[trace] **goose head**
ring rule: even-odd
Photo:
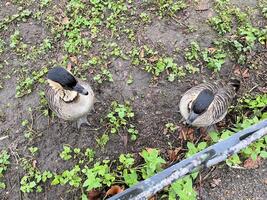
[[[53,88],[62,99],[67,102],[70,101],[71,101],[76,98],[78,94],[84,95],[88,95],[88,91],[82,86],[81,86],[73,75],[67,70],[62,67],[56,67],[50,70],[49,71],[47,77],[49,85]]]
[[[212,102],[214,100],[214,96],[213,92],[208,89],[205,89],[201,91],[195,99],[196,100],[190,101],[192,102],[188,105],[189,115],[187,121],[188,124],[192,124],[198,117],[199,116],[203,114],[207,110],[209,106]]]

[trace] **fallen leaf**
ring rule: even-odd
[[[250,74],[249,76],[249,69],[247,67],[242,73],[242,77],[245,78],[249,78]]]
[[[64,17],[62,21],[63,26],[64,25],[69,23],[69,21],[68,17]]]
[[[237,66],[234,71],[234,74],[237,76],[244,78],[249,78],[250,74],[249,76],[249,69],[248,68],[244,69],[242,69],[238,66]]]
[[[158,56],[153,56],[148,59],[150,62],[154,62],[158,60],[159,59]]]
[[[70,71],[71,71],[72,67],[72,65],[70,61],[67,65],[67,70]]]
[[[259,167],[261,163],[261,159],[260,157],[256,157],[258,158],[254,161],[252,158],[248,158],[248,159],[244,161],[244,167],[247,169],[255,169]]]
[[[77,65],[78,64],[78,60],[76,56],[71,56],[70,59],[70,61]]]
[[[169,160],[172,162],[176,161],[178,158],[178,153],[180,152],[181,148],[176,148],[173,150],[168,150],[167,153],[168,151]]]
[[[153,196],[148,199],[150,200],[156,200],[156,198],[157,197]]]
[[[124,146],[126,149],[128,142],[128,134],[124,135],[121,136],[121,137],[123,141]]]
[[[105,196],[111,196],[115,195],[124,191],[124,189],[117,185],[112,185],[114,186],[110,186],[112,187],[107,191]]]
[[[260,92],[267,93],[267,87],[258,87],[258,89]]]
[[[88,192],[88,199],[91,200],[97,200],[99,197],[101,193],[100,191],[96,190],[92,190]]]
[[[218,49],[214,48],[208,48],[208,51],[211,53],[213,53]]]
[[[264,180],[263,178],[263,183],[267,185],[267,178],[265,178]]]
[[[140,59],[143,59],[144,57],[144,49],[143,47],[140,51],[139,56]]]
[[[145,148],[148,153],[150,153],[155,149],[152,148]]]
[[[180,131],[180,135],[179,138],[185,140],[194,141],[195,138],[194,134],[195,130],[193,128],[183,127],[182,127]]]
[[[36,168],[37,164],[37,161],[35,160],[33,160],[32,163],[33,168]]]
[[[220,185],[221,181],[221,179],[219,178],[217,179],[213,179],[211,183],[210,182],[211,187],[215,188],[215,187]]]

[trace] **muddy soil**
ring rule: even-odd
[[[132,66],[130,61],[119,58],[111,58],[109,67],[115,82],[99,84],[93,81],[89,73],[87,77],[95,91],[100,102],[95,105],[95,110],[88,117],[91,127],[83,126],[79,132],[68,122],[55,118],[49,122],[48,118],[35,111],[31,116],[28,111],[29,107],[36,108],[39,104],[38,92],[42,90],[45,86],[36,84],[32,93],[21,98],[15,98],[18,74],[11,73],[26,65],[29,70],[37,70],[46,65],[52,60],[59,61],[64,53],[61,44],[55,44],[56,48],[34,60],[20,59],[9,47],[0,57],[0,62],[5,64],[0,77],[3,87],[0,91],[0,137],[8,136],[0,142],[0,149],[9,149],[11,156],[11,164],[5,176],[7,188],[0,192],[0,200],[37,199],[76,199],[80,191],[74,191],[62,186],[51,186],[47,183],[44,187],[43,192],[26,195],[20,192],[20,179],[23,175],[23,170],[20,166],[18,160],[23,157],[30,157],[27,148],[31,146],[38,147],[39,151],[36,161],[39,169],[60,172],[70,167],[72,163],[66,164],[59,156],[63,144],[67,144],[73,147],[85,148],[89,147],[96,150],[98,159],[116,159],[121,153],[132,153],[137,154],[145,148],[159,148],[163,156],[167,159],[167,150],[185,145],[179,138],[180,134],[179,130],[172,134],[163,134],[166,123],[171,122],[180,127],[184,126],[181,122],[181,116],[178,109],[178,104],[182,94],[191,87],[205,80],[228,79],[234,75],[234,65],[233,61],[227,61],[219,73],[214,73],[205,67],[200,68],[200,74],[187,74],[185,78],[170,83],[162,76],[155,84],[152,75],[137,67]],[[188,8],[179,15],[180,19],[183,23],[192,25],[197,31],[190,33],[186,32],[182,24],[178,24],[167,18],[154,17],[151,23],[138,28],[137,39],[140,44],[148,44],[162,53],[170,55],[182,65],[186,63],[181,53],[173,53],[178,47],[182,52],[194,39],[203,47],[210,47],[212,40],[218,36],[206,23],[207,18],[215,15],[211,1],[208,1],[208,8],[202,11],[197,11],[193,5]],[[218,167],[211,176],[221,180],[220,184],[214,188],[210,185],[213,179],[207,179],[203,186],[199,188],[199,198],[207,200],[219,199],[262,200],[267,199],[266,169],[266,160],[257,170],[241,170],[225,167]],[[126,133],[119,135],[110,135],[110,140],[102,151],[97,145],[96,138],[103,134],[103,124],[100,120],[105,118],[109,110],[111,102],[115,100],[119,102],[130,101],[136,115],[133,123],[139,131],[137,142],[130,141]],[[29,45],[39,44],[44,38],[52,36],[44,21],[30,18],[24,22],[11,23],[7,30],[1,32],[1,38],[8,44],[11,33],[18,29],[22,36],[22,40]],[[262,52],[255,56],[255,61],[258,65],[258,70],[249,70],[250,74],[242,84],[238,97],[242,97],[242,94],[249,92],[259,93],[258,87],[266,87],[267,61],[267,54]],[[20,7],[11,1],[1,0],[0,5],[0,20],[9,15],[16,13]],[[38,134],[31,141],[24,137],[25,128],[21,124],[22,120],[33,118],[33,126]],[[241,7],[256,7],[255,1],[242,1]],[[122,47],[128,47],[127,40],[125,38],[116,42]],[[134,81],[131,85],[127,84],[127,79],[131,75]],[[225,121],[232,122],[232,116],[227,116]],[[37,9],[35,4],[27,6],[33,10]],[[240,5],[240,0],[233,3]],[[10,78],[4,77],[10,73]]]

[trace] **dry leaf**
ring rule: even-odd
[[[247,67],[242,73],[242,77],[245,78],[249,78],[250,74],[249,76],[249,69]]]
[[[144,49],[143,47],[140,51],[139,56],[140,59],[143,59],[144,57]]]
[[[37,162],[36,160],[33,160],[32,163],[33,168],[36,168]]]
[[[97,200],[99,197],[101,193],[100,191],[96,190],[92,190],[88,192],[88,199],[91,200]]]
[[[67,65],[67,70],[70,71],[71,71],[72,67],[72,65],[70,61]]]
[[[70,59],[70,61],[77,65],[78,64],[78,60],[76,56],[71,56]]]
[[[258,87],[258,89],[260,92],[267,93],[267,87]]]
[[[208,51],[211,53],[213,53],[218,49],[214,48],[208,48]]]
[[[154,62],[158,60],[159,59],[158,56],[153,56],[148,59],[150,62]]]
[[[244,167],[247,169],[255,169],[259,167],[261,163],[261,159],[262,158],[258,157],[257,158],[254,162],[254,160],[251,159],[253,158],[248,158],[248,159],[244,161]]]
[[[185,140],[194,141],[195,137],[194,134],[195,130],[192,128],[184,127],[182,128],[181,129],[181,133],[179,137],[181,139]]]
[[[106,196],[111,196],[115,195],[124,191],[124,189],[117,185],[115,185],[111,186],[111,188],[106,192]]]
[[[176,161],[178,157],[178,153],[180,152],[181,148],[176,148],[173,150],[168,150],[167,153],[168,151],[169,160],[172,162]]]
[[[145,148],[148,153],[150,153],[155,149],[152,148]]]
[[[124,146],[126,149],[128,142],[128,134],[124,135],[121,136],[121,137],[123,141]]]
[[[62,21],[63,26],[64,25],[69,23],[69,21],[68,17],[64,17]]]
[[[241,71],[240,67],[237,66],[236,68],[235,66],[234,73],[236,76],[241,76]]]
[[[267,179],[266,177],[263,181],[263,183],[267,185]]]
[[[148,199],[150,200],[156,200],[156,198],[157,197],[153,196]]]
[[[239,68],[241,67],[236,67],[234,71],[234,74],[237,76],[244,78],[249,78],[250,74],[249,76],[249,69],[248,68],[244,69]]]
[[[220,185],[221,181],[221,179],[219,178],[217,179],[213,179],[210,185],[212,186],[210,187],[214,187],[213,188]]]

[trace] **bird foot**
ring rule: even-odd
[[[78,119],[77,122],[77,127],[79,131],[81,126],[83,124],[88,124],[86,125],[90,126],[90,124],[87,119],[87,116],[85,116],[83,117]]]

